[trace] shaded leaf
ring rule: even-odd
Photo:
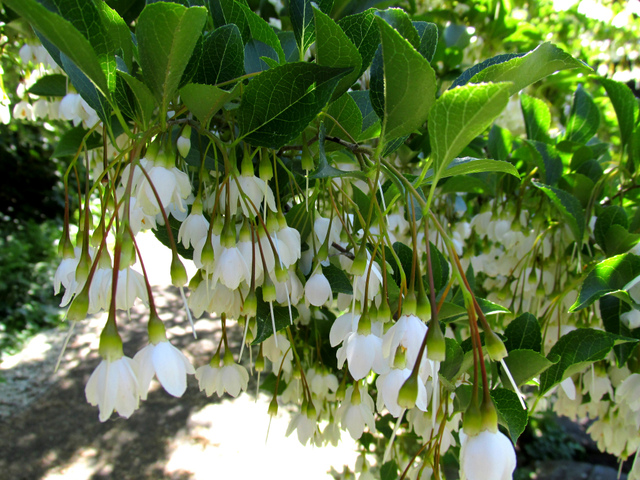
[[[528,349],[537,352],[541,352],[541,346],[542,336],[540,326],[535,316],[528,312],[522,314],[510,322],[505,329],[504,336],[506,337],[505,346],[509,352],[519,349]]]
[[[582,244],[585,226],[584,211],[578,200],[572,195],[562,190],[540,183],[532,180],[532,184],[544,192],[558,209],[569,226],[575,240],[578,244]]]

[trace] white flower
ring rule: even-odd
[[[627,403],[631,410],[637,411],[640,410],[640,374],[632,374],[624,380],[616,389],[616,403]]]
[[[15,119],[19,119],[32,121],[36,120],[33,112],[33,108],[29,102],[23,100],[17,103],[14,107],[13,112],[13,116]]]
[[[145,281],[143,275],[130,267],[119,269],[118,275],[118,279],[116,295],[116,305],[118,309],[127,310],[132,308],[137,297],[140,298],[146,306],[148,302],[148,294]]]
[[[231,215],[235,215],[239,203],[245,217],[254,217],[257,212],[255,210],[260,209],[265,198],[268,208],[274,212],[278,211],[277,210],[273,193],[270,187],[261,179],[253,175],[246,175],[242,174],[228,182],[229,188],[229,209]],[[224,211],[226,205],[227,195],[225,186],[220,196],[221,209]],[[242,198],[240,194],[240,189],[247,198]]]
[[[318,426],[315,415],[304,412],[298,412],[292,419],[287,429],[286,434],[287,438],[294,430],[297,430],[298,439],[302,445],[306,445],[311,438],[317,433],[319,433]]]
[[[621,322],[629,328],[634,329],[640,327],[640,310],[634,309],[629,311],[621,314],[620,317]]]
[[[377,373],[381,374],[386,372],[389,368],[382,354],[382,339],[374,333],[366,334],[361,334],[356,331],[349,334],[345,340],[343,346],[337,351],[338,368],[342,368],[345,360],[347,360],[349,371],[355,380],[359,380],[367,376],[372,369]]]
[[[168,168],[157,163],[153,163],[151,167],[145,166],[151,185],[145,175],[141,180],[135,194],[145,214],[150,215],[158,215],[161,211],[160,206],[166,210],[171,203],[180,210],[184,210],[183,202],[191,193],[191,186],[189,178],[186,174],[175,167]],[[158,195],[157,199],[151,184],[153,184]],[[160,201],[158,204],[158,197]]]
[[[203,239],[206,239],[209,227],[209,223],[202,213],[193,211],[181,224],[178,234],[178,242],[182,242],[185,248],[189,248],[190,244],[194,246]]]
[[[320,272],[312,275],[307,281],[305,285],[305,299],[312,305],[319,307],[328,302],[332,295],[331,286],[328,280],[324,274]]]
[[[139,402],[138,389],[139,385],[135,371],[135,361],[125,356],[114,360],[103,360],[93,372],[88,380],[85,390],[86,399],[91,405],[99,407],[99,418],[102,423],[108,420],[114,410],[126,419],[138,408]]]
[[[355,440],[360,438],[366,426],[374,433],[376,432],[375,421],[373,413],[374,411],[374,403],[366,388],[358,388],[356,391],[352,385],[345,391],[345,398],[336,412],[336,417],[340,420],[342,427],[347,429],[351,437]]]
[[[514,449],[510,440],[499,431],[495,433],[485,430],[474,436],[467,436],[463,429],[460,434],[461,443],[460,458],[460,480],[510,480],[516,465],[516,458]]]
[[[222,396],[226,392],[232,396],[237,397],[241,390],[245,392],[248,384],[249,376],[246,368],[233,362],[233,360],[229,361],[225,359],[223,367],[216,366],[215,356],[212,364],[208,364],[198,368],[195,374],[199,382],[200,391],[205,390],[207,396],[211,396],[215,390],[217,396]]]
[[[380,412],[385,405],[392,416],[396,418],[401,415],[403,409],[398,403],[398,397],[400,389],[404,383],[411,374],[412,370],[408,369],[392,369],[389,373],[379,376],[376,381],[376,386],[379,394],[377,400],[377,408]],[[416,407],[422,411],[426,411],[428,401],[426,388],[422,381],[418,380],[418,393],[416,401]]]
[[[251,276],[249,266],[238,248],[234,246],[230,248],[223,248],[221,255],[215,261],[216,265],[213,274],[213,282],[220,282],[231,290],[237,289],[241,282],[250,280]]]
[[[295,263],[301,256],[301,244],[300,233],[295,229],[287,226],[274,233],[274,244],[279,257],[279,260],[284,267],[288,267]]]
[[[383,337],[383,343],[382,350],[383,354],[392,364],[398,347],[405,348],[405,352],[407,368],[413,368],[416,361],[422,343],[427,331],[427,327],[423,321],[415,315],[402,315],[394,325],[390,327]]]
[[[156,344],[149,344],[137,353],[134,358],[137,370],[139,382],[139,395],[142,400],[146,400],[150,384],[154,375],[156,376],[163,387],[168,393],[176,397],[182,396],[186,390],[186,378],[187,374],[195,374],[194,368],[184,354],[170,343],[166,341],[161,341]]]

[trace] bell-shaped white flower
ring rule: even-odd
[[[312,437],[320,433],[318,427],[315,410],[307,407],[303,404],[303,411],[294,415],[288,426],[286,433],[287,438],[295,429],[297,432],[298,439],[302,445],[306,445]]]
[[[371,322],[368,316],[363,317],[361,316],[358,322],[357,330],[349,333],[344,340],[343,344],[336,354],[338,363],[338,368],[342,368],[345,360],[348,361],[348,368],[354,380],[359,380],[368,375],[371,370],[379,374],[385,373],[389,370],[389,366],[382,354],[382,325],[378,322]]]
[[[137,378],[135,372],[135,365],[132,359],[124,356],[116,360],[111,361],[103,359],[91,375],[85,389],[86,400],[92,405],[99,407],[99,418],[102,423],[108,420],[114,410],[123,417],[129,418],[139,405]]]
[[[401,347],[405,349],[406,364],[408,368],[413,368],[419,352],[422,343],[427,331],[427,327],[423,321],[415,315],[402,315],[394,325],[390,327],[383,337],[383,355],[392,362],[397,349]]]
[[[248,384],[249,376],[246,368],[241,365],[235,363],[230,353],[225,355],[222,368],[220,365],[220,359],[219,355],[214,356],[210,364],[199,367],[196,371],[196,378],[198,379],[200,390],[205,390],[206,395],[210,396],[215,392],[218,396],[222,396],[226,392],[236,398],[240,392],[246,390]]]
[[[371,432],[376,433],[374,414],[374,403],[366,388],[356,388],[352,386],[345,391],[345,398],[336,412],[336,417],[340,420],[342,427],[347,429],[351,437],[355,440],[359,439],[367,426]]]
[[[327,278],[321,271],[312,275],[307,281],[305,285],[305,297],[309,304],[319,307],[328,302],[332,295],[331,286]]]
[[[505,435],[498,431],[495,433],[485,430],[474,436],[467,436],[463,429],[460,434],[461,443],[460,456],[460,480],[511,480],[516,466],[516,456],[512,443]]]
[[[141,299],[145,305],[148,304],[148,294],[144,277],[142,274],[130,267],[119,269],[118,275],[118,279],[116,295],[116,308],[124,310],[128,310],[132,308],[137,298]]]
[[[27,101],[23,100],[15,104],[13,111],[13,118],[18,119],[31,121],[35,121],[35,118],[32,105]]]
[[[139,382],[139,395],[142,400],[146,400],[150,384],[154,374],[160,383],[167,392],[176,397],[182,396],[186,390],[186,375],[195,373],[194,367],[182,352],[165,339],[156,343],[151,343],[138,352],[134,357],[136,365]]]
[[[401,387],[411,374],[412,370],[407,368],[405,369],[391,369],[389,372],[378,377],[376,381],[376,386],[378,391],[377,404],[378,411],[381,411],[385,407],[395,419],[402,414],[403,409],[398,403],[398,397]],[[422,411],[426,411],[428,402],[427,392],[424,384],[419,378],[418,383],[418,392],[415,407]]]
[[[223,248],[221,254],[216,260],[216,265],[213,274],[213,282],[220,282],[231,290],[237,289],[241,282],[250,280],[250,268],[242,254],[236,246],[227,248]]]
[[[181,242],[185,248],[189,248],[190,245],[194,246],[207,236],[209,227],[209,223],[202,213],[201,208],[198,212],[194,204],[192,211],[182,223],[178,233],[178,242]]]

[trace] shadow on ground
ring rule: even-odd
[[[96,348],[87,356],[86,334],[71,339],[64,359],[80,359],[79,363],[60,378],[41,396],[24,410],[0,422],[0,478],[29,480],[43,478],[49,471],[63,467],[79,455],[84,457],[89,479],[151,479],[166,478],[164,471],[170,441],[185,427],[191,414],[208,404],[220,402],[217,397],[208,398],[199,391],[195,378],[189,375],[187,391],[182,398],[174,398],[159,387],[151,391],[148,398],[127,421],[114,414],[105,424],[98,421],[98,410],[86,402],[84,389],[89,376],[100,361]],[[196,366],[202,365],[209,360],[212,350],[220,337],[219,322],[208,322],[208,331],[200,332],[200,339],[195,342],[185,316],[184,307],[177,290],[167,289],[155,297],[163,300],[158,306],[160,317],[165,320],[169,337],[173,344],[189,355]],[[147,343],[145,309],[132,311],[130,321],[124,313],[118,320],[126,355],[132,356]],[[235,337],[229,339],[237,346],[241,340],[234,328]],[[191,476],[187,472],[169,478],[187,479]],[[95,337],[92,342],[97,345]]]

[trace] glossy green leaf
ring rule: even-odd
[[[491,391],[491,395],[497,410],[499,423],[506,427],[513,442],[515,443],[526,427],[528,420],[528,414],[527,410],[523,409],[516,393],[510,390],[501,388],[497,388]]]
[[[639,106],[633,93],[629,87],[623,83],[611,79],[601,78],[598,80],[604,87],[615,110],[619,126],[622,144],[627,145],[631,139],[638,116]]]
[[[193,114],[205,125],[206,125],[210,118],[229,101],[238,96],[240,91],[238,87],[231,91],[227,91],[212,85],[204,85],[192,83],[183,87],[180,91],[181,99]]]
[[[463,72],[452,84],[449,88],[450,90],[469,83],[474,76],[483,70],[491,66],[505,63],[510,60],[525,56],[525,54],[500,54],[483,61],[471,67]]]
[[[532,148],[532,153],[541,174],[541,177],[547,185],[556,185],[558,181],[561,177],[563,172],[563,163],[559,153],[554,145],[550,145],[539,141],[526,141],[526,144]]]
[[[325,123],[327,128],[326,135],[338,137],[348,142],[352,142],[357,141],[362,131],[362,125],[363,121],[360,109],[351,95],[343,95],[335,101],[330,104],[327,113],[331,118],[327,117]]]
[[[325,150],[326,141],[325,143],[326,134],[325,123],[321,122],[318,138],[318,165],[315,171],[309,174],[309,179],[335,178],[336,177],[352,176],[366,181],[366,175],[359,170],[345,171],[340,170],[330,165]]]
[[[150,124],[156,104],[155,98],[148,88],[144,83],[128,74],[120,71],[118,71],[118,75],[127,83],[135,98],[135,110],[141,123],[146,126]]]
[[[250,143],[257,146],[279,148],[300,134],[307,125],[325,106],[340,78],[347,73],[347,70],[321,66],[309,63],[292,63],[273,68],[264,72],[250,82],[243,95],[238,117],[241,134]]]
[[[540,352],[542,338],[540,326],[535,316],[530,313],[523,313],[508,324],[503,335],[506,337],[505,346],[509,352],[519,349],[526,349]]]
[[[332,264],[322,267],[322,272],[330,283],[333,294],[342,293],[349,295],[353,294],[353,288],[351,282],[343,270],[334,266]]]
[[[581,244],[584,236],[585,222],[584,211],[578,200],[572,195],[565,191],[532,180],[532,184],[544,192],[560,212],[565,220],[568,224],[575,240],[579,244]]]
[[[620,316],[624,313],[630,311],[632,307],[614,296],[605,296],[600,298],[599,305],[600,315],[606,332],[625,337],[630,337],[639,338],[640,332],[637,328],[634,332],[620,320]],[[614,346],[614,352],[616,356],[618,367],[621,367],[627,362],[635,347],[634,343],[625,343]]]
[[[447,380],[452,381],[456,378],[460,370],[463,360],[464,354],[462,349],[458,343],[453,339],[449,338],[445,338],[446,352],[445,361],[441,363],[439,372],[440,376],[444,376]]]
[[[213,85],[230,81],[244,75],[244,46],[240,32],[236,26],[232,24],[223,26],[204,36],[202,43],[202,53],[196,70],[191,81],[196,84]],[[221,88],[228,90],[232,88],[233,84],[228,84]]]
[[[273,323],[275,323],[276,332],[284,329],[291,325],[291,319],[289,315],[289,310],[287,306],[272,305],[273,311],[273,321],[272,323],[271,308],[269,304],[262,299],[262,288],[256,289],[257,303],[257,308],[256,317],[257,327],[256,336],[251,345],[259,344],[268,338],[273,334]],[[295,320],[298,316],[298,312],[296,308],[291,306],[292,319]]]
[[[611,334],[604,331],[587,328],[579,328],[562,336],[552,348],[546,357],[553,361],[559,358],[558,362],[551,366],[541,375],[539,395],[541,396],[566,378],[581,371],[589,365],[597,361],[604,360],[614,345],[638,341],[633,339]]]
[[[403,9],[397,8],[387,8],[389,9],[375,11],[375,15],[380,18],[383,19],[386,24],[396,30],[400,36],[407,40],[414,49],[418,51],[421,41],[420,36],[409,16]]]
[[[377,19],[382,41],[382,54],[384,73],[384,114],[382,131],[386,140],[390,140],[408,134],[422,126],[426,121],[430,110],[435,101],[435,97],[437,86],[434,72],[428,61],[413,48],[409,42],[405,39],[392,27],[382,19]]]
[[[598,108],[590,95],[584,90],[583,86],[579,84],[575,92],[566,128],[566,133],[563,139],[579,144],[585,144],[594,136],[598,129],[600,122],[600,114]]]
[[[62,52],[68,56],[100,90],[104,94],[109,92],[108,83],[98,55],[87,38],[70,22],[66,20],[59,15],[50,11],[35,0],[7,0],[3,3],[24,18]]]
[[[605,252],[609,257],[629,250],[637,240],[637,236],[629,234],[628,230],[629,222],[625,211],[622,207],[616,206],[608,206],[598,215],[594,230],[594,236],[598,244]]]
[[[514,379],[516,385],[520,386],[538,376],[556,362],[547,358],[537,351],[526,349],[517,349],[509,352],[509,355],[503,359],[508,367]],[[504,385],[508,384],[508,379],[505,378]]]
[[[513,143],[513,136],[509,130],[498,126],[497,124],[493,124],[489,133],[487,148],[489,153],[489,158],[493,158],[499,160],[507,160],[511,151]]]
[[[88,135],[89,131],[85,129],[81,126],[77,126],[64,133],[56,145],[53,153],[50,157],[57,158],[67,156],[74,156],[84,149],[92,149],[102,147],[102,138],[99,134],[95,133]]]
[[[512,58],[504,62],[489,66],[473,76],[471,82],[475,83],[486,82],[511,82],[510,95],[515,93],[543,78],[556,72],[562,70],[578,68],[591,71],[588,67],[551,43],[545,42],[532,51],[522,56]]]
[[[277,34],[276,34],[271,26],[261,17],[254,12],[246,5],[236,2],[244,13],[251,38],[268,46],[276,53],[278,62],[281,64],[285,62],[285,54]]]
[[[66,95],[67,91],[67,77],[62,74],[52,74],[41,77],[28,91],[31,94],[41,96],[52,97],[57,96],[62,97]]]
[[[309,47],[315,40],[316,36],[315,32],[314,15],[311,0],[289,0],[289,11],[291,23],[301,55],[304,55]],[[315,2],[322,12],[329,13],[333,4],[333,0],[320,0]]]
[[[344,17],[338,21],[338,24],[360,53],[362,64],[357,78],[359,78],[370,65],[374,55],[380,43],[379,31],[375,19],[376,17],[374,9],[369,9],[365,11],[357,14]]]
[[[112,55],[114,54],[121,58],[124,62],[128,71],[131,71],[133,67],[133,44],[131,32],[127,24],[117,11],[113,9],[105,2],[96,2],[104,29],[110,43],[109,53]]]
[[[420,40],[419,46],[417,49],[422,56],[429,62],[433,59],[438,43],[438,29],[436,24],[422,21],[414,21],[413,24],[419,36]]]
[[[517,170],[511,163],[504,161],[489,159],[482,159],[467,157],[454,159],[449,165],[441,174],[440,179],[461,175],[465,175],[474,173],[491,172],[500,172],[509,174],[519,178],[519,174]],[[433,171],[427,173],[424,182],[428,183],[433,180]]]
[[[507,104],[511,85],[507,83],[467,85],[445,92],[435,103],[429,114],[429,135],[434,168],[434,178],[439,179],[454,158],[477,136],[486,130]]]
[[[547,105],[543,100],[522,93],[520,96],[521,107],[524,118],[527,138],[532,141],[537,141],[547,143],[550,141],[548,133],[550,129],[551,121],[551,117],[549,109]]]
[[[570,309],[571,313],[587,307],[603,296],[608,294],[627,291],[628,284],[636,279],[640,274],[640,257],[631,253],[627,253],[609,258],[597,264],[588,274],[581,288],[579,295],[577,299]]]
[[[139,16],[136,30],[140,60],[146,84],[155,96],[160,106],[160,118],[165,118],[169,104],[177,94],[181,78],[193,51],[207,17],[207,9],[200,7],[187,8],[177,4],[160,2],[147,5]]]
[[[378,136],[380,131],[380,120],[373,108],[368,91],[353,91],[348,93],[356,103],[362,116],[362,131],[357,139],[359,141],[364,140]]]
[[[344,76],[337,85],[331,99],[336,99],[346,92],[359,77],[362,64],[362,59],[358,50],[338,24],[333,21],[330,17],[314,7],[315,30],[322,41],[317,42],[316,47],[316,60],[319,65],[340,68],[352,68],[351,72]]]

